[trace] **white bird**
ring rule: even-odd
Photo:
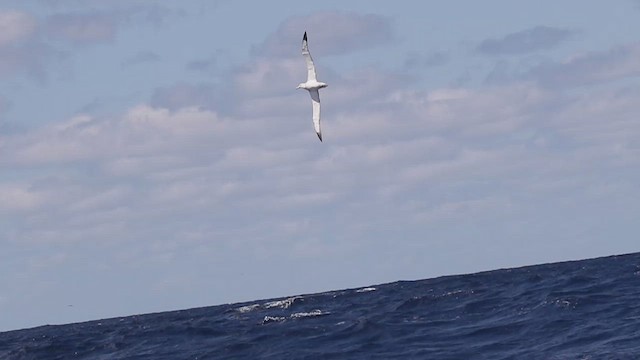
[[[308,72],[307,77],[307,81],[298,85],[297,89],[305,89],[309,91],[312,101],[312,117],[315,130],[321,142],[322,142],[322,137],[320,125],[320,104],[319,89],[327,87],[327,84],[316,80],[316,72],[313,60],[308,49],[307,34],[305,30],[302,43],[302,54],[305,58]]]

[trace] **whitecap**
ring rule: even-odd
[[[240,312],[241,313],[246,313],[251,311],[261,306],[258,304],[251,304],[253,305],[248,305],[237,308],[236,310]]]
[[[291,297],[286,299],[273,301],[263,304],[264,307],[267,308],[279,307],[285,309],[290,307],[296,300],[301,299],[303,298],[299,296],[294,296],[296,297]]]
[[[328,312],[324,312],[318,309],[317,309],[310,312],[305,312],[295,313],[290,315],[290,318],[296,318],[311,317],[327,315],[329,314]]]
[[[281,322],[286,320],[286,318],[285,317],[277,316],[265,316],[262,322],[262,324],[265,324],[273,322]]]
[[[357,293],[368,292],[372,291],[376,291],[376,288],[374,287],[367,287],[365,288],[364,288],[356,290]]]

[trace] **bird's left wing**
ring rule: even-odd
[[[307,33],[305,32],[303,37],[302,46],[302,54],[304,57],[306,62],[308,73],[307,81],[315,81],[316,79],[316,72],[314,63],[308,48]]]

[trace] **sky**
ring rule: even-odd
[[[505,0],[469,1],[249,1],[1,0],[0,13],[0,331],[269,298],[487,270],[639,251],[640,181],[640,0],[529,2]],[[306,30],[320,80],[330,85],[321,91],[323,143],[319,142],[313,129],[309,94],[295,87],[307,79],[300,41]]]

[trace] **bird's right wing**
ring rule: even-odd
[[[321,110],[319,92],[317,89],[308,90],[311,96],[313,111],[312,116],[314,127],[317,134],[321,142],[322,141],[322,137],[320,125],[320,108]]]
[[[310,53],[308,48],[307,33],[305,32],[303,37],[302,46],[302,54],[304,57],[306,62],[308,73],[307,81],[315,81],[316,79],[316,72],[313,60]]]

